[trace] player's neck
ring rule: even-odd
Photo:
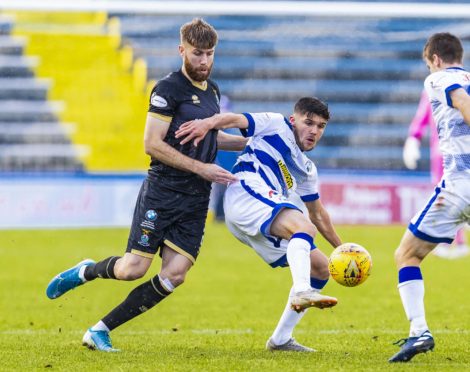
[[[184,66],[182,68],[182,72],[185,77],[191,82],[191,84],[198,88],[202,90],[206,90],[207,86],[207,81],[203,81],[201,82],[193,80],[188,74]]]

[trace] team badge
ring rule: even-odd
[[[313,169],[313,164],[310,160],[305,163],[305,164],[307,172],[307,173],[311,173]]]
[[[142,234],[138,243],[139,244],[143,246],[148,247],[149,245],[149,232],[150,231],[142,229]]]
[[[150,101],[153,106],[161,108],[167,107],[168,103],[167,102],[163,97],[159,96],[154,92],[151,96],[151,100]]]
[[[198,96],[196,95],[192,95],[192,100],[194,104],[200,104],[200,100]]]

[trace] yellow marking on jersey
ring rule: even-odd
[[[186,257],[194,264],[195,262],[195,258],[181,248],[177,246],[177,245],[166,239],[164,241],[165,246],[166,245],[173,250],[182,255]]]
[[[200,101],[198,96],[196,95],[192,95],[192,100],[194,104],[200,104]]]
[[[151,112],[148,113],[148,114],[153,117],[169,123],[172,121],[173,117],[155,113]]]
[[[199,82],[193,81],[191,78],[190,82],[191,80],[192,85],[198,88],[203,91],[207,91],[206,90],[208,86],[207,81]]]
[[[286,182],[286,184],[288,188],[289,189],[293,187],[293,180],[291,175],[287,167],[283,162],[279,160],[278,163],[280,169],[283,175]]]

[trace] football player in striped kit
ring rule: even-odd
[[[470,73],[463,69],[463,49],[460,40],[454,35],[447,33],[436,33],[429,38],[423,50],[423,58],[431,73],[426,79],[424,85],[432,107],[433,116],[436,123],[439,136],[439,144],[444,160],[444,173],[427,205],[413,217],[395,254],[399,280],[398,288],[407,317],[410,322],[409,337],[399,341],[401,347],[400,351],[390,358],[389,362],[409,362],[416,354],[426,352],[434,348],[434,340],[426,321],[424,305],[424,284],[420,266],[423,259],[440,243],[452,243],[459,228],[470,221]]]
[[[250,138],[232,171],[239,181],[229,185],[225,194],[224,205],[227,226],[240,241],[249,246],[271,267],[290,267],[293,283],[285,309],[273,334],[267,342],[266,349],[274,351],[287,351],[310,352],[315,350],[298,343],[292,336],[294,328],[310,307],[324,308],[336,305],[338,299],[320,294],[329,279],[328,259],[313,243],[318,230],[334,248],[342,243],[335,230],[328,214],[320,201],[317,170],[314,164],[304,153],[314,148],[322,136],[330,116],[327,105],[316,98],[304,97],[297,102],[289,119],[278,113],[251,113],[240,114],[226,113],[183,124],[176,133],[176,138],[183,138],[181,144],[194,140],[195,146],[212,130],[237,127],[241,129],[243,135]]]

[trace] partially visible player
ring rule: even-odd
[[[303,153],[314,148],[322,136],[330,116],[327,105],[315,98],[305,97],[296,102],[293,114],[287,120],[283,115],[275,113],[237,114],[229,113],[216,115],[210,118],[183,124],[176,134],[177,138],[184,137],[182,144],[192,140],[197,144],[212,130],[233,127],[240,128],[245,136],[250,137],[248,144],[232,170],[240,180],[229,185],[225,194],[224,205],[227,226],[240,241],[253,248],[258,255],[273,268],[289,266],[294,281],[286,307],[274,332],[266,346],[268,350],[311,352],[315,350],[297,343],[292,336],[294,328],[309,307],[325,308],[336,305],[337,299],[319,293],[329,280],[328,259],[313,243],[318,230],[334,248],[342,243],[319,197],[317,171],[314,163]]]
[[[431,105],[425,90],[423,90],[417,110],[413,119],[410,125],[408,138],[406,139],[403,151],[403,157],[404,163],[408,169],[417,169],[417,163],[421,156],[420,148],[421,142],[427,128],[429,127],[430,137],[430,163],[431,179],[432,185],[437,185],[443,175],[443,158],[439,146],[438,132],[432,114]],[[468,255],[469,251],[466,241],[465,229],[463,228],[457,231],[456,237],[452,245],[444,243],[439,244],[432,252],[435,255],[443,258],[454,259]]]
[[[454,35],[447,33],[436,33],[429,38],[423,50],[423,58],[431,73],[425,81],[425,88],[430,100],[439,135],[440,148],[444,158],[444,175],[426,206],[412,219],[395,254],[395,259],[398,267],[399,291],[406,315],[410,323],[409,337],[399,341],[401,349],[388,360],[391,362],[409,362],[416,354],[426,352],[434,348],[435,343],[426,321],[424,306],[424,284],[420,266],[424,258],[440,243],[452,243],[459,228],[470,221],[470,94],[470,73],[463,69],[463,49],[460,40]]]

